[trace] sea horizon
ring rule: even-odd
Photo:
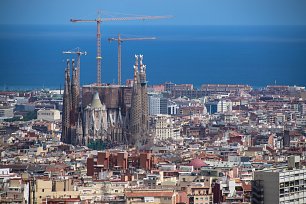
[[[102,24],[102,82],[109,83],[117,83],[117,42],[108,43],[107,38],[116,37],[119,32],[124,36],[156,37],[156,40],[124,42],[122,46],[122,83],[133,77],[134,54],[144,54],[144,62],[147,66],[147,77],[150,84],[160,84],[166,81],[171,81],[178,84],[183,83],[190,83],[197,87],[203,84],[245,84],[254,87],[263,87],[270,84],[289,85],[306,86],[306,80],[306,26],[281,26],[277,25],[271,26],[262,25],[246,26],[204,26],[190,25],[186,26],[176,25],[150,25],[145,23],[141,25],[116,25]],[[47,26],[37,25],[0,25],[0,43],[1,47],[0,72],[0,87],[63,87],[65,63],[66,59],[73,56],[62,55],[62,51],[79,47],[89,54],[81,57],[81,84],[90,84],[96,82],[96,49],[95,24],[87,25],[69,24],[65,25],[51,25]]]

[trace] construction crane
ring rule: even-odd
[[[141,16],[137,17],[120,17],[108,18],[104,18],[98,17],[97,19],[91,20],[75,19],[71,19],[70,21],[75,23],[78,22],[96,22],[97,24],[97,36],[96,34],[97,40],[97,58],[96,56],[97,64],[97,84],[100,85],[101,85],[101,58],[102,60],[101,53],[101,33],[100,28],[101,22],[116,21],[120,21],[139,20],[150,20],[161,19],[170,18],[173,16]]]
[[[80,51],[80,48],[78,47],[74,49],[69,51],[64,51],[61,53],[66,54],[76,54],[77,56],[77,68],[78,68],[77,70],[78,80],[80,84],[80,65],[81,55],[87,55],[87,53],[85,50],[84,52]]]
[[[133,38],[122,38],[121,39],[120,34],[118,34],[118,38],[108,38],[109,42],[113,41],[117,41],[118,43],[118,85],[121,85],[121,43],[124,41],[128,41],[145,40],[153,40],[157,38],[153,37],[149,37],[135,38],[137,37]]]

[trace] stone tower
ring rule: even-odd
[[[71,122],[70,118],[71,104],[71,92],[70,73],[70,63],[68,59],[67,61],[67,65],[65,71],[65,80],[63,97],[63,101],[62,120],[62,126],[61,141],[65,143],[71,144]]]
[[[79,81],[78,70],[75,66],[74,60],[72,60],[72,75],[70,78],[70,62],[71,61],[67,60],[67,66],[65,70],[65,79],[63,99],[62,122],[62,128],[61,141],[68,144],[78,145],[80,143],[78,135],[78,129],[83,128],[79,125],[82,123],[82,118],[79,110],[80,108],[80,98]]]
[[[77,129],[78,116],[79,116],[78,112],[80,99],[78,73],[78,68],[75,67],[75,64],[73,59],[72,62],[72,68],[71,87],[71,107],[70,116],[71,134],[71,144],[76,145],[78,144]]]
[[[146,66],[142,64],[143,56],[141,55],[135,55],[134,75],[132,94],[131,108],[130,112],[129,135],[129,144],[134,145],[138,148],[147,143],[149,139],[148,116],[148,108],[147,91],[146,70]],[[138,68],[140,64],[140,69]]]
[[[140,79],[140,84],[141,94],[142,104],[141,108],[142,114],[142,130],[143,136],[145,136],[143,143],[148,143],[149,135],[149,121],[148,112],[149,114],[148,107],[148,100],[147,89],[146,70],[146,65],[144,65],[142,61],[143,59],[143,55],[140,55],[140,75],[139,73]]]

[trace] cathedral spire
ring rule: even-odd
[[[71,99],[71,91],[70,72],[70,62],[68,58],[67,60],[65,72],[65,81],[64,86],[63,101],[62,120],[62,128],[61,141],[65,143],[69,143],[71,142],[70,121]]]
[[[130,126],[129,124],[130,134],[129,143],[136,146],[138,148],[146,143],[148,139],[148,115],[147,92],[146,81],[145,66],[142,61],[143,59],[143,55],[135,55],[136,61],[134,67],[134,81],[133,86],[132,97],[130,117]],[[140,69],[138,72],[138,62],[139,61]]]

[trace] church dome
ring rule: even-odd
[[[198,158],[191,160],[191,163],[190,161],[189,166],[193,166],[195,168],[200,168],[204,166],[208,166],[205,162]]]

